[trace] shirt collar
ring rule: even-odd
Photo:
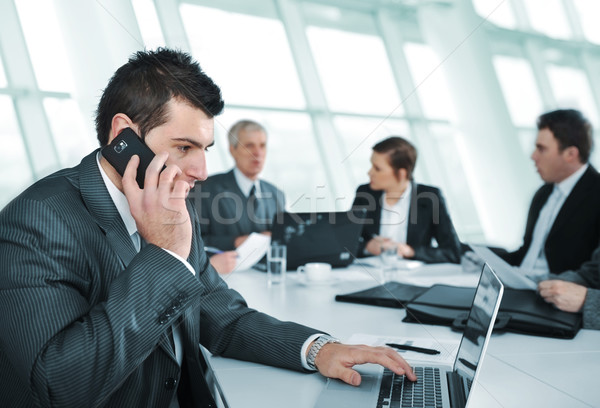
[[[391,208],[389,207],[399,206],[406,202],[405,199],[410,197],[410,196],[412,189],[412,182],[407,184],[408,185],[404,192],[402,194],[399,200],[392,206],[388,206],[386,202],[386,194],[384,191],[382,198],[382,202],[384,207]]]
[[[256,193],[260,193],[260,184],[258,180],[252,180],[246,176],[236,167],[233,170],[236,181],[240,189],[245,196],[249,196],[253,186],[257,187],[256,188]]]
[[[560,190],[564,197],[567,197],[589,166],[590,165],[586,163],[579,169],[571,175],[564,180],[559,183],[555,183],[555,188],[558,188]]]
[[[118,211],[123,221],[130,236],[137,232],[137,227],[134,219],[130,211],[128,202],[125,196],[113,183],[105,172],[100,163],[100,152],[98,152],[96,159],[102,178],[110,196]]]

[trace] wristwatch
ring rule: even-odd
[[[320,350],[325,344],[332,343],[340,343],[340,340],[331,336],[327,335],[321,335],[315,340],[309,350],[306,361],[308,366],[313,370],[317,370],[317,367],[315,365],[315,361],[316,357]]]

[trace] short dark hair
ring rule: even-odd
[[[128,61],[115,72],[104,91],[97,108],[95,121],[98,140],[102,146],[107,145],[112,119],[118,113],[125,114],[138,125],[142,139],[152,129],[165,123],[168,119],[167,103],[173,98],[180,99],[201,110],[210,118],[221,113],[224,105],[219,87],[202,70],[197,62],[188,54],[181,51],[164,48],[159,48],[154,51],[140,51],[131,56]]]
[[[412,181],[412,175],[416,164],[417,156],[417,152],[415,147],[410,142],[403,138],[398,136],[392,136],[375,144],[372,149],[378,153],[388,153],[389,163],[396,172],[401,169],[405,169],[407,172],[407,178]]]
[[[562,110],[557,110],[542,114],[537,121],[537,126],[538,130],[546,129],[550,130],[559,143],[559,147],[561,151],[571,146],[577,147],[581,163],[587,163],[589,159],[593,146],[592,129],[591,123],[584,117],[580,111],[572,109],[566,109]]]

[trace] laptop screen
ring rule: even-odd
[[[471,388],[471,384],[476,380],[476,372],[487,346],[488,334],[491,334],[503,291],[503,286],[498,278],[487,264],[484,264],[480,280],[466,324],[464,332],[457,354],[454,366],[454,374],[461,378],[461,382],[465,397],[467,397]]]
[[[363,226],[365,211],[351,211],[347,212],[284,213],[277,214],[274,219],[272,234],[272,240],[287,245],[287,269],[294,269],[308,262],[325,262],[330,264],[334,267],[347,266],[355,259]]]

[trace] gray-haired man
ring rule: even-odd
[[[249,120],[241,120],[234,124],[228,133],[230,153],[235,161],[235,167],[228,172],[211,176],[195,188],[190,196],[194,198],[196,208],[201,218],[202,234],[205,244],[223,250],[234,250],[245,241],[250,233],[255,232],[270,234],[272,220],[276,213],[285,210],[285,195],[273,185],[259,178],[265,163],[267,148],[267,131],[259,123]]]

